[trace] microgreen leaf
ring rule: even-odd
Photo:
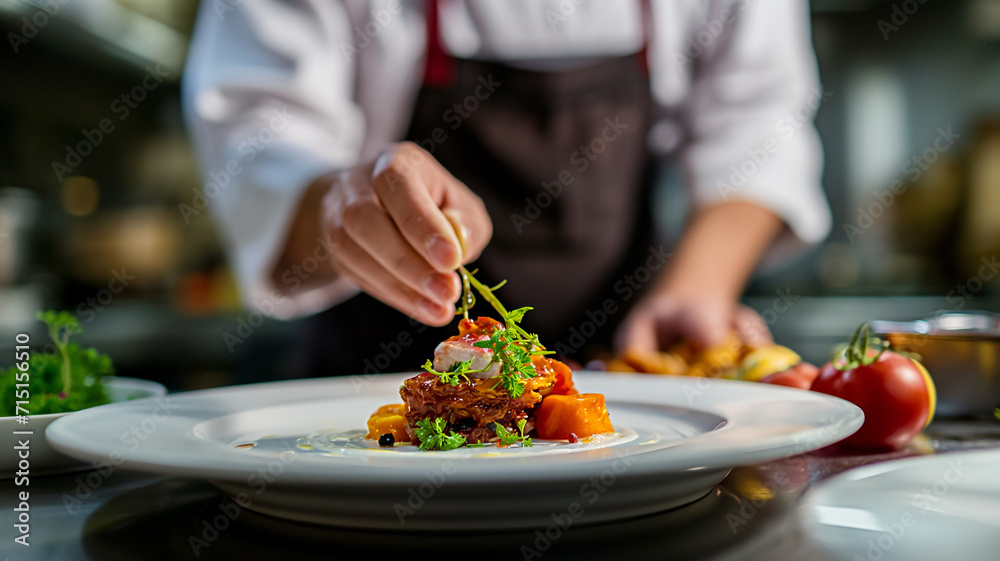
[[[58,351],[61,358],[60,371],[61,379],[63,384],[62,393],[69,395],[73,383],[70,359],[67,352],[68,341],[71,336],[83,332],[78,321],[71,313],[64,311],[57,312],[52,310],[37,313],[36,317],[45,323],[51,338]]]
[[[495,430],[498,440],[501,445],[508,446],[517,442],[517,435],[510,432],[501,425],[499,423],[495,423]]]
[[[495,423],[495,431],[498,438],[498,444],[502,446],[510,446],[519,442],[526,447],[532,447],[533,445],[530,437],[525,437],[524,430],[527,420],[522,418],[517,422],[518,434],[510,431],[498,423]]]
[[[467,373],[476,371],[470,368],[475,359],[453,363],[446,372],[439,372],[434,370],[432,360],[427,360],[422,367],[426,371],[439,377],[441,382],[454,386],[458,385],[461,380],[468,381]]]
[[[448,423],[443,417],[439,417],[432,420],[429,418],[418,421],[414,432],[420,441],[419,450],[452,450],[463,446],[467,443],[465,437],[452,431],[448,434],[443,433]]]
[[[523,307],[510,311],[505,318],[506,322],[511,322],[518,323],[522,321],[524,316],[526,312],[532,310],[534,307]]]
[[[518,421],[518,429],[520,434],[520,438],[524,446],[529,447],[533,447],[532,441],[530,437],[525,437],[524,430],[527,422],[527,418],[523,418]]]

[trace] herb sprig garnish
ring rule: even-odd
[[[432,361],[428,360],[423,366],[424,370],[439,377],[442,382],[454,386],[469,380],[468,375],[488,371],[495,363],[500,365],[497,383],[493,387],[502,386],[514,399],[524,394],[524,381],[538,376],[531,358],[537,355],[553,354],[552,350],[547,352],[540,343],[537,335],[529,333],[519,325],[525,314],[533,307],[523,307],[508,311],[493,293],[507,282],[504,281],[491,288],[479,281],[463,266],[459,266],[459,272],[462,278],[463,292],[455,314],[462,314],[465,319],[469,319],[469,310],[476,302],[472,287],[499,313],[502,319],[503,329],[498,329],[491,333],[488,340],[476,342],[474,346],[492,351],[491,361],[482,368],[472,369],[473,360],[458,362],[452,365],[444,372],[434,370]]]
[[[455,387],[462,380],[469,382],[467,374],[482,371],[470,368],[475,359],[453,363],[446,371],[442,372],[434,370],[432,361],[428,359],[422,367],[426,371],[439,377],[442,383],[448,384]]]
[[[466,437],[452,431],[446,435],[444,431],[447,425],[446,419],[442,417],[424,419],[417,422],[414,432],[420,441],[419,450],[453,450],[464,446],[471,447],[481,447],[486,445],[482,443],[466,444]],[[508,430],[499,423],[495,423],[495,431],[498,438],[498,444],[502,446],[509,446],[519,443],[524,447],[533,447],[532,439],[524,434],[527,419],[520,419],[517,424],[518,429],[517,433]]]
[[[58,352],[60,359],[60,378],[63,384],[62,393],[68,395],[72,389],[73,381],[71,369],[71,361],[67,349],[70,337],[75,334],[80,334],[82,330],[77,319],[68,312],[45,311],[37,313],[37,318],[45,323],[49,334]]]
[[[466,444],[466,438],[463,436],[453,431],[448,434],[443,433],[447,423],[446,419],[442,417],[431,419],[424,419],[417,422],[414,431],[420,441],[419,450],[451,450],[459,448]]]
[[[82,331],[80,323],[73,314],[63,311],[41,311],[35,316],[44,323],[52,343],[46,350],[37,349],[26,362],[30,374],[25,380],[23,364],[0,369],[0,416],[12,416],[19,413],[15,400],[16,394],[26,391],[30,395],[26,409],[33,415],[70,412],[108,403],[110,399],[101,378],[115,374],[111,358],[92,348],[82,348],[71,339]]]
[[[532,439],[525,436],[524,431],[527,419],[520,419],[517,424],[519,434],[509,431],[498,423],[495,423],[496,429],[495,431],[498,437],[499,444],[503,446],[509,446],[520,442],[523,447],[533,447]]]

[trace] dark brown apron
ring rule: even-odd
[[[560,72],[534,72],[492,62],[458,59],[445,55],[437,31],[436,2],[428,1],[428,53],[424,80],[407,137],[425,148],[458,179],[483,198],[493,224],[494,236],[475,266],[480,279],[491,284],[507,279],[508,284],[496,293],[509,309],[530,305],[536,308],[525,317],[524,327],[539,334],[543,344],[581,359],[585,348],[608,343],[613,330],[637,297],[619,281],[646,261],[653,237],[649,209],[650,160],[645,147],[652,106],[644,53]],[[391,372],[415,369],[430,357],[436,344],[456,328],[429,328],[363,294],[307,320],[296,376]],[[473,313],[495,316],[487,303],[480,301]],[[609,299],[617,311],[607,313]]]

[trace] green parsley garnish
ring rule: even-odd
[[[414,431],[420,441],[419,450],[452,450],[464,446],[467,438],[452,431],[449,435],[444,434],[444,430],[447,424],[446,420],[442,416],[432,420],[428,418],[417,422]]]
[[[524,430],[527,419],[520,419],[517,424],[519,435],[508,430],[498,423],[495,423],[499,444],[505,446],[509,446],[519,442],[525,447],[534,447],[531,438],[524,435]]]
[[[455,314],[462,314],[465,319],[469,319],[469,309],[477,302],[472,288],[491,304],[503,320],[504,328],[493,332],[488,340],[474,343],[477,347],[492,350],[491,361],[481,369],[471,369],[471,361],[460,362],[452,365],[447,372],[439,372],[434,370],[430,360],[423,367],[426,371],[439,376],[442,382],[455,386],[463,379],[468,381],[468,374],[487,371],[492,365],[499,363],[501,367],[496,386],[502,386],[514,398],[520,397],[524,391],[524,380],[534,378],[537,374],[531,360],[534,355],[554,354],[542,347],[536,334],[527,333],[519,324],[530,307],[524,307],[508,311],[492,292],[505,285],[504,281],[493,287],[489,287],[479,281],[464,267],[459,267],[464,291]]]
[[[490,364],[498,362],[502,365],[496,386],[503,385],[504,389],[514,398],[520,397],[524,390],[523,379],[534,378],[537,374],[531,360],[531,355],[517,340],[508,342],[507,338],[508,331],[495,331],[488,340],[474,343],[474,346],[490,350],[494,353]]]
[[[82,329],[76,317],[68,311],[42,311],[35,316],[45,324],[52,342],[51,351],[38,350],[31,352],[28,361],[28,380],[16,376],[22,371],[13,366],[8,369],[0,368],[0,417],[17,415],[15,395],[23,390],[24,381],[28,383],[27,392],[30,396],[26,409],[33,415],[76,411],[110,402],[110,397],[101,381],[102,377],[114,375],[114,369],[111,359],[93,348],[82,348],[70,340],[72,336],[81,333]]]

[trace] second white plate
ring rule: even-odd
[[[852,470],[829,480],[810,492],[802,507],[807,531],[837,559],[851,560],[908,561],[951,559],[992,561],[1000,558],[1000,449],[944,454],[884,462]]]

